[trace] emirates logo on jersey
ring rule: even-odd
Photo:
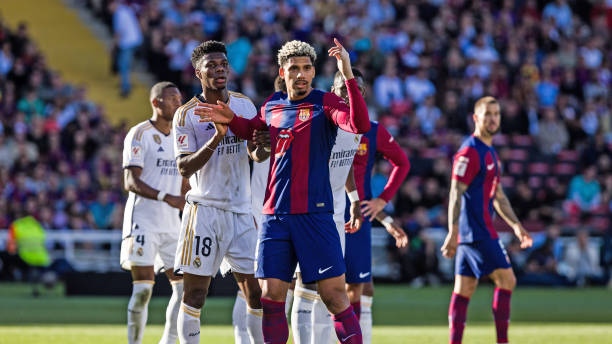
[[[310,118],[311,114],[311,110],[308,108],[304,109],[300,109],[298,116],[299,120],[304,121],[308,120]]]

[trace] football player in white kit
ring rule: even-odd
[[[200,333],[200,315],[211,280],[216,274],[224,260],[230,267],[248,305],[247,326],[252,343],[263,343],[262,325],[261,289],[254,275],[254,268],[257,233],[251,210],[250,168],[246,142],[236,137],[226,125],[203,121],[194,111],[199,106],[221,102],[227,103],[234,112],[249,119],[257,115],[257,111],[251,100],[244,95],[226,90],[229,66],[225,44],[215,41],[206,41],[194,49],[191,59],[196,75],[201,82],[203,92],[179,108],[173,122],[177,163],[181,175],[189,178],[191,189],[188,194],[183,216],[174,268],[184,273],[184,295],[178,318],[178,330],[181,343],[199,343]]]
[[[159,343],[175,343],[177,338],[177,329],[176,322],[183,288],[182,279],[173,274],[174,257],[176,250],[180,223],[179,212],[185,204],[184,195],[188,188],[187,182],[178,172],[174,156],[172,129],[171,125],[175,111],[182,103],[181,93],[172,82],[160,82],[153,86],[150,93],[153,114],[151,118],[132,127],[125,138],[123,153],[124,187],[129,193],[125,208],[120,263],[123,268],[131,271],[133,282],[132,294],[128,304],[127,323],[128,343],[132,344],[141,343],[147,319],[149,303],[154,282],[154,265],[160,260],[172,285],[173,292],[167,308],[164,333]]]
[[[355,198],[357,191],[352,170],[352,163],[359,144],[361,135],[351,133],[338,129],[336,140],[332,150],[329,163],[330,179],[334,202],[334,218],[340,239],[343,252],[345,245],[345,231],[353,232],[359,229],[363,220],[360,210],[359,197]],[[294,343],[298,344],[323,343],[332,343],[337,341],[331,316],[316,290],[316,284],[303,284],[298,265],[296,284],[293,294],[293,302],[291,312],[291,323]],[[343,78],[341,77],[334,81],[331,91],[347,100],[348,96]],[[346,200],[348,194],[351,201],[351,218],[349,223],[345,223]],[[364,84],[363,77],[353,71],[357,83],[363,94]]]

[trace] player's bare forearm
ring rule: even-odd
[[[127,167],[124,171],[124,187],[126,191],[132,192],[142,197],[154,200],[156,200],[160,192],[164,192],[164,190],[159,190],[152,187],[145,182],[140,178],[142,173],[142,168],[138,167]],[[170,194],[165,197],[171,196]]]
[[[203,146],[195,152],[191,154],[179,156],[177,159],[177,165],[179,172],[183,177],[188,178],[205,165],[209,160],[213,154],[216,154],[216,149],[218,145],[222,140],[222,136],[218,135],[215,135]]]
[[[506,195],[501,186],[497,186],[494,202],[494,206],[499,215],[503,218],[505,222],[513,228],[520,222],[513,210],[509,200]]]
[[[463,183],[457,181],[453,179],[451,185],[449,194],[448,217],[448,221],[449,233],[454,233],[455,235],[458,230],[459,219],[461,207],[462,197],[463,193],[467,190],[467,185]]]

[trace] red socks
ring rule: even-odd
[[[492,305],[492,309],[496,328],[497,336],[497,343],[508,343],[508,328],[510,317],[510,303],[512,291],[504,289],[499,288],[495,288],[494,293]]]
[[[263,332],[264,342],[268,344],[284,344],[288,342],[289,332],[288,325],[285,313],[285,302],[279,302],[262,298],[261,301],[263,308],[262,328]]]
[[[453,292],[451,299],[448,312],[450,332],[449,344],[459,344],[461,343],[467,315],[467,308],[469,303],[469,299]]]
[[[333,315],[334,325],[337,336],[341,343],[354,344],[362,344],[362,335],[361,331],[357,317],[354,312],[352,306],[350,306],[339,314]]]

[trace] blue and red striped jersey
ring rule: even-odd
[[[459,243],[471,243],[486,238],[498,239],[498,234],[493,225],[493,202],[500,176],[500,171],[497,153],[493,147],[486,144],[476,137],[472,136],[465,140],[453,159],[452,179],[465,184],[469,187],[462,196],[462,201],[459,220]]]
[[[363,200],[368,200],[372,199],[371,180],[372,172],[376,158],[377,153],[382,154],[384,158],[392,165],[391,173],[382,193],[378,197],[388,202],[390,201],[401,186],[409,171],[410,167],[409,161],[405,153],[399,145],[385,128],[377,122],[371,120],[371,128],[367,133],[362,136],[353,164],[355,180],[360,198]]]
[[[333,201],[329,177],[329,159],[339,127],[346,131],[354,133],[365,133],[371,128],[366,105],[354,79],[346,81],[349,96],[350,106],[341,98],[332,93],[313,89],[306,98],[292,102],[286,93],[278,92],[269,97],[262,106],[259,116],[250,120],[235,116],[230,123],[230,128],[237,136],[251,140],[253,130],[268,128],[270,132],[271,150],[269,175],[263,209],[263,214],[299,214],[325,212],[333,213]]]

